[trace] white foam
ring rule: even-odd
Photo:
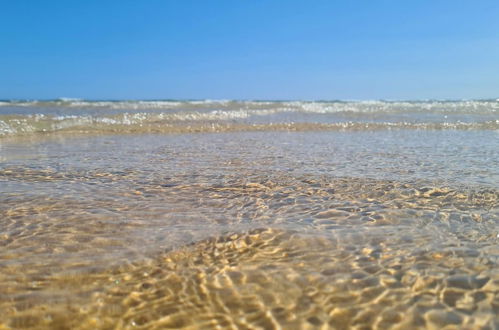
[[[321,114],[346,112],[357,113],[421,113],[425,112],[432,113],[490,114],[499,112],[499,101],[464,100],[460,101],[413,101],[378,101],[374,100],[362,101],[351,101],[345,102],[341,101],[325,102],[303,101],[286,101],[282,102],[262,101],[201,100],[187,101],[140,100],[136,101],[90,101],[67,98],[54,101],[38,101],[34,100],[16,101],[1,101],[0,106],[27,107],[33,107],[34,111],[53,108],[60,109],[107,109],[126,112],[131,111],[147,112],[153,109],[156,113],[162,111],[179,111],[186,112],[185,116],[193,116],[192,111],[199,111],[198,116],[235,118],[243,118],[254,115],[282,112],[297,112]],[[211,115],[205,115],[206,111],[212,111]]]

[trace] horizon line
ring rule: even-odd
[[[432,101],[441,102],[452,102],[475,101],[492,101],[499,102],[499,97],[479,98],[430,98],[408,99],[392,99],[388,98],[370,99],[343,99],[339,98],[327,99],[273,99],[243,98],[142,98],[129,98],[119,99],[111,98],[107,99],[103,98],[84,98],[61,97],[57,98],[13,98],[9,99],[5,98],[0,98],[0,102],[12,103],[17,102],[76,102],[80,101],[87,102],[155,102],[169,102],[252,102],[319,102],[390,102],[428,102]]]

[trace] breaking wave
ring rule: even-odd
[[[38,100],[13,100],[0,102],[0,136],[13,136],[40,133],[63,132],[97,133],[102,132],[140,133],[151,132],[165,133],[267,130],[357,130],[392,129],[499,129],[499,100],[441,101],[334,101],[313,102],[301,101],[244,101],[222,100],[183,101],[169,100],[147,101],[92,101],[77,99],[62,98],[57,100],[42,101]]]

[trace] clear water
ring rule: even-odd
[[[71,126],[64,129],[9,131],[0,140],[0,327],[14,328],[313,328],[493,328],[498,326],[499,300],[499,137],[494,100],[471,106],[467,103],[409,103],[404,107],[397,103],[333,103],[344,110],[332,111],[332,104],[291,104],[298,109],[236,118],[242,108],[281,109],[284,103],[210,102],[161,106],[141,105],[138,113],[145,118],[173,111],[179,119],[139,123]],[[3,119],[17,115],[16,120],[53,120],[46,107],[72,116],[100,118],[133,113],[116,102],[77,108],[83,113],[72,114],[75,102],[4,104]],[[199,119],[192,112],[217,114],[220,118]]]

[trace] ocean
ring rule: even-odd
[[[6,100],[0,102],[0,328],[153,329],[176,328],[199,329],[340,329],[433,328],[491,329],[499,327],[499,100],[409,101],[257,101],[210,100],[98,101],[64,99],[56,100]]]

